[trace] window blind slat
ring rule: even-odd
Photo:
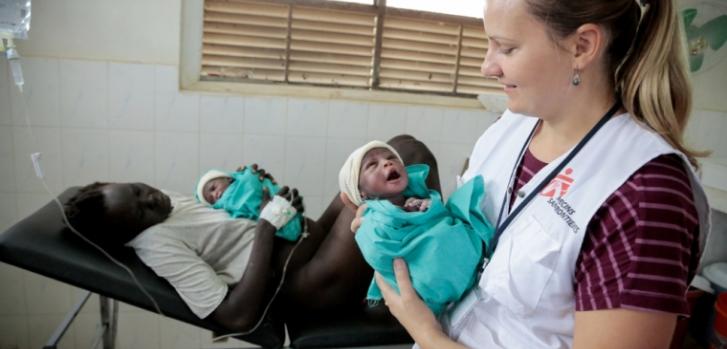
[[[472,48],[487,49],[488,45],[484,40],[478,39],[473,38],[463,37],[462,42],[462,46]]]
[[[206,55],[202,58],[202,65],[215,66],[240,67],[251,68],[256,68],[272,70],[279,69],[283,70],[285,65],[283,60],[273,60],[249,58],[234,58],[222,56]]]
[[[367,47],[335,44],[318,43],[303,41],[293,41],[291,44],[291,50],[296,51],[331,53],[344,54],[370,57],[372,49]]]
[[[223,24],[209,23],[205,25],[204,33],[227,34],[269,38],[284,39],[287,35],[287,29],[277,29],[234,24]]]
[[[326,53],[315,53],[292,51],[290,57],[291,60],[295,61],[319,63],[347,64],[349,65],[371,67],[371,59],[367,57],[347,55]]]
[[[384,38],[382,44],[383,49],[396,49],[414,51],[418,51],[437,54],[449,54],[453,55],[456,54],[456,45],[453,43],[452,45],[448,45],[425,43],[420,43],[402,40],[390,39]]]
[[[348,65],[332,64],[325,64],[291,61],[289,67],[289,71],[302,72],[311,72],[324,73],[341,74],[353,76],[359,76],[368,77],[370,74],[370,69],[367,67],[361,67]]]
[[[293,41],[299,40],[315,42],[332,43],[360,46],[373,48],[373,36],[361,36],[349,34],[339,34],[327,32],[300,30],[292,30],[291,36]]]
[[[339,24],[334,24],[297,19],[294,19],[292,23],[292,28],[297,29],[319,31],[340,33],[345,34],[352,34],[373,37],[374,33],[372,26],[349,25],[343,26]]]
[[[405,40],[415,42],[439,44],[450,45],[456,44],[456,36],[442,35],[422,32],[398,30],[396,29],[387,28],[387,22],[385,22],[383,36],[386,39],[394,39]]]
[[[260,48],[272,48],[285,49],[285,39],[276,39],[262,38],[243,36],[221,34],[205,33],[203,36],[203,43],[238,46],[246,46]]]
[[[456,55],[450,55],[434,54],[421,52],[417,52],[402,50],[392,49],[382,50],[382,58],[388,58],[402,60],[418,61],[425,62],[447,64],[454,64],[456,59]]]
[[[284,50],[264,49],[260,49],[245,47],[239,47],[223,45],[207,44],[203,44],[202,53],[206,55],[212,55],[236,57],[258,58],[278,60],[282,60],[285,59],[285,54]]]
[[[204,23],[216,23],[239,24],[244,24],[258,26],[277,28],[281,28],[285,29],[287,26],[285,19],[270,17],[259,16],[239,14],[229,14],[206,11],[204,15]]]
[[[465,26],[463,28],[463,37],[470,38],[475,38],[481,40],[484,42],[488,41],[487,40],[487,36],[485,32],[483,31],[483,27],[481,26],[477,27]]]
[[[483,60],[484,59],[465,57],[464,56],[460,58],[460,65],[463,66],[474,67],[478,68],[482,64]]]
[[[204,6],[205,10],[213,11],[223,13],[238,14],[255,15],[271,17],[287,18],[288,11],[287,6],[278,4],[271,4],[260,2],[237,2],[213,0],[206,0]]]
[[[474,58],[483,59],[486,53],[486,50],[467,47],[462,47],[461,54],[464,57],[469,57]]]
[[[401,60],[386,59],[382,59],[382,69],[387,68],[405,70],[421,71],[428,72],[432,72],[449,74],[454,72],[454,64],[444,65],[446,64],[441,64],[418,62],[405,61]]]
[[[459,72],[461,77],[467,76],[474,77],[482,77],[482,74],[479,67],[473,67],[461,66]]]

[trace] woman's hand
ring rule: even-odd
[[[277,193],[276,195],[282,197],[289,202],[290,202],[293,207],[300,213],[304,212],[303,198],[299,194],[298,190],[295,188],[291,189],[287,186],[283,186]]]
[[[262,181],[267,178],[268,179],[274,184],[278,184],[275,180],[272,175],[265,170],[261,168],[255,163],[250,166],[251,170],[258,175],[258,180]],[[246,166],[241,166],[237,168],[237,172],[239,172],[243,171],[248,167]]]
[[[269,193],[264,189],[261,204],[260,220],[264,220],[273,225],[276,229],[280,229],[298,213],[303,213],[304,209],[303,200],[296,189],[291,189],[284,185],[271,201],[269,198]]]
[[[391,312],[419,345],[423,347],[436,347],[434,343],[433,339],[441,340],[445,336],[439,323],[432,312],[421,299],[413,288],[410,279],[407,266],[403,259],[397,258],[394,262],[394,268],[396,279],[400,292],[398,293],[392,288],[378,272],[375,273],[375,280],[381,291],[386,304]]]
[[[304,213],[304,208],[303,197],[299,195],[298,191],[295,188],[291,191],[286,185],[278,191],[277,195],[281,196],[285,199],[289,201],[294,208],[300,213]],[[262,211],[272,198],[268,189],[265,186],[262,190],[262,195],[261,202],[258,208],[259,211]]]

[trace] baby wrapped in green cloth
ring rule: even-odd
[[[437,191],[427,188],[425,182],[429,172],[428,165],[412,165],[405,168],[399,155],[388,144],[378,141],[373,141],[354,151],[349,157],[339,173],[339,184],[341,191],[356,205],[366,204],[361,225],[356,233],[355,239],[365,259],[388,283],[397,288],[393,267],[393,259],[402,257],[408,264],[413,286],[432,311],[437,315],[450,303],[458,300],[475,282],[478,266],[482,259],[483,247],[492,238],[493,228],[480,209],[480,203],[484,196],[484,183],[481,176],[475,177],[456,190],[445,204]],[[382,296],[376,283],[372,281],[367,296],[368,300],[380,300]]]
[[[204,174],[198,182],[196,190],[196,196],[199,201],[211,206],[216,209],[224,209],[234,218],[244,218],[257,221],[260,215],[260,206],[263,199],[263,191],[267,191],[271,198],[279,191],[280,187],[268,178],[259,175],[253,167],[247,166],[241,170],[234,172],[226,172],[213,169]],[[301,234],[303,218],[302,214],[297,213],[295,217],[277,231],[276,236],[291,241],[296,241]]]

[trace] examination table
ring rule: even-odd
[[[103,255],[66,229],[57,205],[51,202],[16,224],[0,235],[0,261],[85,289],[89,292],[72,308],[43,348],[55,348],[60,339],[90,295],[95,292],[100,297],[103,332],[103,348],[108,349],[114,347],[118,306],[116,300],[151,311],[157,312],[151,302],[136,285],[128,273],[113,263]],[[368,317],[362,312],[358,314],[348,314],[332,317],[320,317],[314,316],[285,323],[269,316],[254,333],[237,338],[268,348],[282,348],[285,340],[285,327],[287,326],[291,348],[321,348],[367,346],[411,343],[411,339],[394,320]],[[169,283],[157,276],[141,262],[132,249],[122,248],[111,252],[115,258],[130,268],[144,287],[156,301],[164,315],[221,334],[230,332],[211,321],[199,319],[191,312]],[[75,193],[79,188],[73,187],[60,194],[61,202]]]

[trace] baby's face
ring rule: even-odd
[[[231,178],[227,177],[219,177],[213,179],[209,181],[204,185],[203,192],[204,199],[211,204],[214,204],[220,198],[231,182]]]
[[[402,193],[408,184],[408,177],[404,165],[395,154],[385,148],[375,148],[366,153],[362,161],[359,179],[359,190],[364,198],[373,199],[385,199],[396,196]]]

